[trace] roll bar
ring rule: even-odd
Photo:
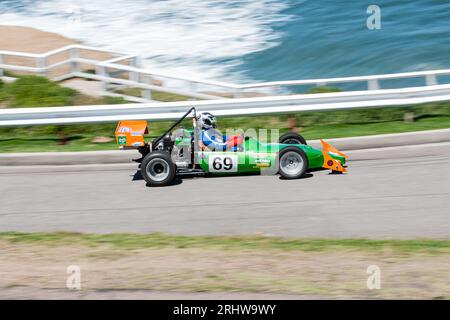
[[[153,150],[160,141],[177,126],[193,111],[194,117],[195,119],[196,117],[196,111],[195,107],[192,107],[178,120],[165,132],[160,136],[158,138],[154,139],[151,145],[152,149]]]

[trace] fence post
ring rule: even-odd
[[[95,68],[96,74],[103,77],[107,77],[106,67],[100,65],[96,65]],[[106,81],[102,79],[101,81],[102,89],[103,91],[107,91],[107,85]]]
[[[141,91],[141,95],[144,99],[151,100],[152,100],[152,96],[151,89],[145,89]],[[146,75],[145,77],[144,75],[144,82],[151,85],[152,83],[152,77],[150,75]]]
[[[4,71],[0,66],[0,77],[4,76]],[[0,54],[0,65],[3,64],[3,56],[4,55]]]
[[[135,82],[139,82],[140,78],[139,80],[140,77],[138,72],[130,72],[129,75],[129,80]]]
[[[131,65],[134,67],[139,68],[141,64],[140,62],[140,58],[137,56],[136,56],[132,58],[131,61]]]
[[[77,48],[74,48],[70,49],[70,59],[71,71],[72,73],[76,73],[80,71],[79,64],[77,60],[79,57],[79,49]]]
[[[139,76],[140,76],[138,72],[135,72],[133,71],[129,73],[129,78],[130,80],[135,82],[139,82]],[[132,59],[131,57],[131,61],[130,65],[133,67],[137,68],[139,63],[137,57],[133,57]]]
[[[40,68],[44,68],[44,70],[39,72],[39,74],[45,77],[47,76],[47,68],[46,70],[47,64],[47,57],[41,57],[37,58],[37,67]]]
[[[429,74],[431,75],[426,75],[426,85],[429,86],[437,85],[438,83],[438,82],[437,78],[435,74]]]
[[[368,90],[379,90],[379,88],[380,90],[379,83],[378,79],[371,79],[373,80],[368,80]]]

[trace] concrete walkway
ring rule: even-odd
[[[60,85],[61,85],[68,88],[74,89],[85,95],[87,95],[93,97],[103,97],[102,90],[103,92],[102,83],[98,81],[88,81],[83,79],[75,78],[76,79],[72,79],[65,81],[61,82]]]

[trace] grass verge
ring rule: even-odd
[[[114,138],[114,131],[117,124],[98,124],[95,125],[53,126],[6,128],[0,128],[0,152],[36,152],[71,151],[118,150]],[[450,128],[450,116],[440,116],[438,117],[424,117],[412,123],[406,123],[402,121],[387,121],[368,123],[354,123],[316,124],[302,127],[301,133],[307,140],[316,139],[323,139],[373,135],[378,134],[399,133]],[[220,128],[240,128],[244,130],[248,128],[270,128],[279,128],[281,134],[290,130],[286,127],[287,119],[283,116],[278,117],[270,116],[254,118],[227,118],[219,119]],[[170,126],[171,122],[149,123],[150,135],[145,139],[149,140],[153,137],[161,134]],[[96,143],[95,139],[99,136],[109,138],[109,142]],[[61,139],[65,139],[66,144],[60,145]]]
[[[315,251],[340,250],[392,250],[402,252],[423,252],[436,253],[445,252],[450,253],[450,240],[381,240],[359,239],[292,239],[269,237],[246,236],[240,237],[196,236],[179,236],[156,233],[148,234],[92,234],[55,232],[57,233],[34,233],[2,232],[0,236],[0,240],[12,243],[24,243],[56,246],[61,245],[77,245],[98,246],[106,244],[118,249],[175,248],[216,248],[234,250],[264,250],[268,249],[285,250]]]

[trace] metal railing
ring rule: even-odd
[[[401,106],[431,102],[450,101],[450,84],[424,87],[367,91],[330,93],[306,95],[296,95],[212,100],[191,102],[192,101],[174,102],[129,104],[117,105],[33,108],[13,109],[0,109],[0,126],[40,125],[49,124],[67,124],[105,122],[115,122],[121,120],[127,120],[146,119],[155,121],[177,119],[194,104],[199,112],[209,111],[219,116],[235,116],[292,113],[303,111],[315,111],[349,109],[371,107],[382,107]]]
[[[227,82],[207,80],[193,77],[186,77],[171,73],[166,73],[140,67],[139,58],[134,55],[126,55],[116,52],[77,44],[73,44],[59,49],[40,54],[5,51],[0,51],[0,77],[4,74],[3,70],[33,73],[47,76],[57,81],[78,77],[96,80],[103,82],[103,93],[108,94],[113,89],[130,87],[142,89],[142,101],[152,101],[152,90],[183,95],[198,99],[221,99],[229,97],[238,98],[262,92],[266,95],[273,95],[273,92],[286,92],[281,89],[288,87],[309,86],[323,86],[331,84],[359,84],[364,83],[367,90],[378,90],[383,88],[382,82],[386,80],[405,79],[423,79],[426,86],[433,86],[442,82],[439,77],[450,75],[450,69],[377,75],[331,78],[300,80],[277,81],[243,84],[236,84]],[[32,66],[6,62],[12,58],[27,59],[32,61]],[[106,58],[83,57],[86,52],[110,55]],[[52,61],[59,56],[59,61]],[[59,74],[52,72],[59,69]]]

